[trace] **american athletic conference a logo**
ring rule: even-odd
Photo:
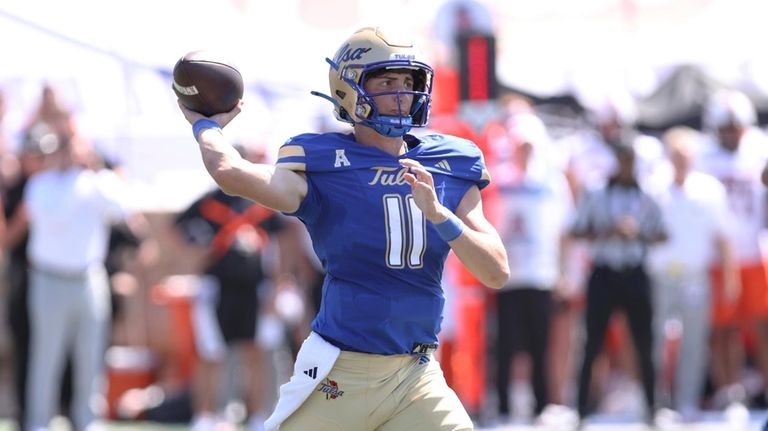
[[[317,391],[325,394],[326,400],[333,399],[340,397],[344,394],[344,391],[340,390],[336,381],[325,378],[321,383]]]

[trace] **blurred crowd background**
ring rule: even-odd
[[[106,419],[185,424],[208,414],[226,422],[258,423],[274,404],[277,388],[292,372],[292,360],[319,303],[322,272],[300,223],[216,193],[170,87],[172,66],[188,50],[211,49],[225,54],[241,70],[246,84],[245,111],[225,130],[248,159],[270,163],[287,137],[307,131],[344,130],[325,101],[310,96],[309,90],[327,91],[327,57],[353,30],[368,24],[396,25],[413,32],[436,68],[430,130],[470,138],[482,148],[494,182],[486,193],[487,211],[508,248],[513,277],[502,292],[487,290],[450,258],[444,281],[448,300],[439,355],[446,377],[479,424],[543,421],[560,408],[639,417],[648,409],[669,409],[679,420],[695,420],[708,411],[744,414],[768,407],[768,277],[766,273],[766,195],[761,176],[768,160],[768,59],[761,51],[768,5],[756,0],[612,0],[568,1],[392,0],[290,0],[266,4],[256,0],[214,0],[107,2],[33,0],[0,6],[0,172],[2,263],[0,298],[0,417],[14,420],[25,408],[35,333],[54,333],[45,328],[47,315],[30,316],[29,280],[29,235],[50,219],[38,212],[64,209],[51,198],[31,213],[27,179],[56,167],[62,152],[90,172],[113,171],[120,184],[115,201],[122,209],[111,221],[105,262],[109,281],[110,310],[93,324],[104,325],[108,340],[99,359],[105,375],[95,398]],[[73,324],[63,343],[53,388],[63,416],[79,397],[77,325]],[[207,332],[244,298],[253,308],[255,334],[243,342],[234,324],[224,346]],[[624,178],[620,167],[629,166],[628,178],[652,203],[618,209],[600,192]],[[613,218],[632,218],[628,245],[601,243],[595,227]],[[595,286],[595,274],[605,268],[619,276],[611,286]],[[65,253],[73,236],[40,239]],[[658,218],[667,241],[651,238],[653,216]],[[244,285],[226,305],[224,290],[229,284]],[[692,171],[707,177],[680,185]],[[220,290],[210,288],[211,276],[222,284]],[[232,280],[225,277],[248,272],[247,278]],[[629,272],[642,268],[641,283]]]

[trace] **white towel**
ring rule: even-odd
[[[280,387],[278,401],[274,411],[265,422],[265,431],[277,431],[281,423],[291,415],[295,410],[299,408],[317,386],[319,382],[327,376],[334,364],[340,353],[340,349],[329,343],[312,331],[300,348],[294,367],[294,371],[289,381]]]

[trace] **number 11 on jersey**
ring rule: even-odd
[[[394,194],[389,194],[383,196],[383,203],[385,215],[385,224],[387,240],[386,257],[388,268],[404,268],[407,253],[407,267],[414,269],[423,267],[423,257],[426,246],[426,221],[422,212],[415,203],[412,195],[403,196]]]

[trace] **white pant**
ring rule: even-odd
[[[709,276],[706,269],[696,271],[659,271],[652,274],[654,299],[654,332],[655,342],[654,349],[657,369],[661,370],[666,339],[665,330],[669,322],[675,319],[681,324],[682,332],[674,372],[673,389],[676,395],[672,406],[679,410],[696,409],[705,383],[709,353],[708,347],[711,322],[711,288]]]
[[[67,355],[71,354],[73,359],[73,383],[72,416],[75,430],[83,430],[97,419],[97,413],[93,409],[94,402],[103,392],[103,378],[104,360],[111,309],[108,280],[104,268],[98,266],[90,269],[81,276],[62,276],[47,272],[33,270],[30,275],[29,308],[31,334],[27,388],[27,416],[24,423],[27,430],[44,430],[57,412],[61,380]]]

